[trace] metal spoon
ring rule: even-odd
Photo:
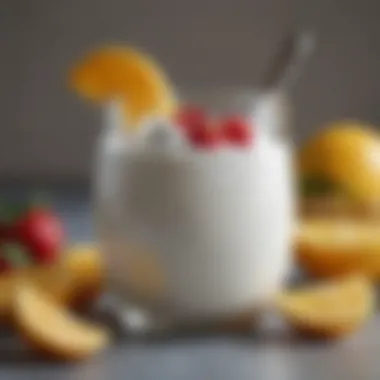
[[[276,58],[273,64],[264,76],[261,85],[263,94],[257,102],[255,109],[255,120],[260,124],[266,126],[265,131],[282,140],[290,135],[290,132],[294,123],[292,108],[287,94],[295,85],[306,62],[310,58],[315,46],[315,36],[310,32],[304,32],[297,34],[289,34],[283,40]]]
[[[311,31],[305,31],[297,34],[293,33],[288,35],[282,40],[281,45],[273,64],[265,74],[261,83],[261,87],[268,90],[275,89],[286,89],[288,90],[295,85],[305,64],[312,54],[315,48],[316,41],[315,36]]]

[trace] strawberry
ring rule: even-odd
[[[252,143],[253,137],[253,132],[251,126],[243,119],[237,116],[231,116],[221,121],[221,127],[224,136],[226,140],[236,145],[244,146],[248,146]]]
[[[205,112],[200,108],[193,106],[186,106],[181,108],[177,114],[175,118],[177,124],[182,127],[185,131],[189,131],[195,128],[205,125],[207,121],[207,117]]]
[[[31,208],[15,225],[13,228],[13,238],[20,242],[29,248],[34,259],[37,263],[46,264],[54,262],[61,251],[64,239],[64,233],[62,224],[59,218],[51,211],[45,208]]]
[[[62,248],[64,237],[63,226],[58,216],[51,210],[41,203],[41,194],[38,198],[34,197],[32,203],[29,201],[21,201],[0,200],[0,272],[2,267],[15,267],[24,266],[28,264],[47,264],[55,261]]]

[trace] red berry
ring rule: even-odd
[[[221,121],[221,127],[223,131],[223,134],[226,140],[237,145],[243,146],[247,146],[251,144],[253,139],[253,132],[251,127],[248,122],[241,118],[237,116],[233,116],[225,119]]]
[[[219,129],[211,127],[200,127],[190,130],[188,133],[188,137],[193,146],[197,147],[210,149],[215,148],[221,144],[223,137]]]
[[[15,238],[29,249],[34,259],[38,263],[45,264],[54,262],[61,251],[64,239],[64,233],[62,224],[59,218],[52,212],[46,209],[32,209],[14,226],[14,238]]]
[[[187,131],[191,129],[197,128],[205,125],[207,121],[207,117],[205,112],[201,109],[197,107],[190,106],[186,106],[179,110],[178,114],[176,116],[176,122]]]

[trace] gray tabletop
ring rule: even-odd
[[[230,380],[235,379],[240,380],[333,380],[337,379],[356,380],[380,380],[380,318],[375,318],[365,329],[346,340],[334,343],[327,343],[312,341],[303,341],[284,329],[265,330],[241,336],[234,335],[192,336],[150,340],[144,339],[123,339],[105,353],[85,363],[73,364],[51,363],[34,357],[9,332],[4,332],[0,340],[0,380],[12,377],[16,380],[31,379],[54,379],[59,380],[84,379],[99,380],[110,379],[147,380],[169,380],[173,379],[194,380]],[[54,200],[57,209],[64,219],[68,233],[73,241],[89,241],[93,236],[88,198],[84,193],[69,192],[56,194]]]

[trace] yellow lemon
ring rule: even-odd
[[[298,159],[299,168],[302,180],[308,179],[325,182],[322,186],[329,188],[329,184],[343,193],[358,200],[371,202],[380,200],[380,136],[370,127],[354,121],[346,121],[348,122],[333,123],[308,142],[301,150]]]

